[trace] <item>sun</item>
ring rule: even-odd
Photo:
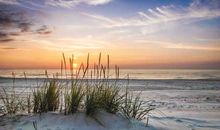
[[[78,65],[76,64],[78,63],[74,63],[73,66],[75,68],[77,68]]]

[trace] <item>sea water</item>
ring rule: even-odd
[[[123,79],[124,78],[128,78],[128,74],[130,79],[220,79],[220,70],[214,69],[120,69],[120,75],[119,77]],[[0,69],[0,77],[12,77],[12,72],[14,73],[16,78],[20,78],[24,77],[24,71],[28,79],[29,78],[45,78],[45,71],[47,71],[48,76],[51,77],[54,75],[56,75],[58,72],[59,76],[61,74],[61,70],[59,69],[50,69],[46,70],[42,69]],[[111,78],[114,78],[115,76],[115,70],[113,69],[111,69],[109,73]],[[70,74],[70,71],[67,70],[67,75],[69,78]],[[66,76],[65,73],[64,69],[62,72],[63,77],[64,76]],[[92,71],[94,70],[89,70],[89,74]],[[75,75],[76,70],[73,70]]]
[[[119,79],[120,77],[119,84],[125,85],[129,83],[129,88],[133,90],[164,90],[168,89],[187,90],[197,90],[195,89],[202,90],[200,89],[207,90],[220,90],[220,70],[203,70],[181,69],[165,69],[161,70],[155,69],[156,70],[150,69],[121,69]],[[28,86],[35,87],[40,85],[44,80],[47,76],[45,74],[45,70],[41,69],[28,69],[24,70],[20,69],[2,69],[0,72],[0,87],[9,87],[14,85],[16,87],[23,87]],[[48,77],[52,78],[58,72],[59,78],[64,79],[66,78],[65,70],[61,77],[61,71],[58,69],[48,69],[47,72]],[[109,75],[110,75],[110,79],[114,80],[115,77],[114,70],[110,70]],[[67,70],[67,78],[70,78],[70,74]],[[15,74],[13,79],[12,72]],[[86,77],[90,79],[90,76]]]

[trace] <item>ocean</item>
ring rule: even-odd
[[[220,70],[206,69],[120,69],[120,76],[118,76],[122,79],[127,79],[129,74],[129,79],[176,79],[216,79],[216,80],[220,79]],[[45,78],[45,70],[43,69],[0,69],[0,78],[8,78],[12,77],[12,71],[15,75],[15,78],[24,78],[24,71],[26,74],[27,78]],[[57,73],[61,73],[60,69],[48,69],[47,72],[50,78]],[[113,78],[115,77],[115,70],[110,70],[110,77]],[[67,70],[67,74],[69,78],[70,74]],[[65,75],[64,73],[63,71],[63,75]]]
[[[174,69],[158,70],[148,69],[121,69],[119,79],[120,77],[119,83],[123,86],[127,84],[129,79],[129,88],[133,90],[143,90],[141,91],[148,90],[214,90],[220,90],[220,70],[203,70],[181,69],[180,70]],[[22,88],[26,86],[30,86],[35,87],[42,83],[46,77],[45,74],[45,70],[39,69],[28,69],[24,70],[18,69],[2,69],[0,72],[0,87],[7,87],[14,86],[18,88]],[[51,78],[57,73],[61,73],[59,69],[51,69],[47,70],[47,75]],[[110,79],[114,80],[115,75],[114,74],[114,70],[110,70]],[[13,84],[12,71],[15,76],[15,84]],[[67,77],[70,77],[70,74],[68,72]],[[24,77],[24,71],[26,76],[26,80]],[[65,79],[66,76],[60,77]],[[129,74],[129,78],[128,77]]]

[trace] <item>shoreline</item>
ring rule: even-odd
[[[178,78],[162,78],[146,79],[130,78],[129,79],[123,78],[116,79],[114,78],[109,78],[108,80],[111,81],[116,81],[114,80],[122,81],[126,81],[130,80],[135,81],[175,81],[173,80],[180,81],[220,81],[220,78],[200,78],[196,79]],[[21,80],[44,80],[48,79],[51,80],[53,79],[62,81],[71,80],[73,79],[70,78],[54,78],[50,77],[46,78],[48,77],[43,78],[39,77],[26,77],[28,78],[20,77],[14,77],[16,78],[10,77],[1,77],[0,75],[0,80],[3,79],[7,79],[14,80],[12,79]],[[85,78],[83,79],[76,79],[79,80],[85,81],[88,80],[94,80],[98,81],[102,80],[106,80],[108,79],[97,79]],[[73,80],[75,80],[74,77]]]

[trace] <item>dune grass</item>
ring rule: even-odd
[[[58,83],[54,80],[52,80],[48,82],[50,83],[45,83],[43,87],[37,88],[37,90],[34,90],[33,95],[33,112],[35,113],[39,113],[51,111],[56,111],[58,109],[59,105],[59,88]]]
[[[65,110],[66,114],[71,114],[76,113],[79,109],[80,105],[82,102],[83,98],[85,94],[85,93],[82,86],[72,86],[70,92],[65,93],[65,99],[66,109],[65,107],[66,111]]]
[[[113,113],[114,114],[118,112],[120,107],[122,103],[122,101],[124,97],[124,95],[120,95],[120,88],[117,86],[104,86],[101,91],[100,94],[100,104],[101,108],[110,113]]]
[[[99,90],[96,88],[92,88],[88,90],[86,94],[85,105],[85,107],[86,115],[90,116],[94,116],[100,107],[99,98],[100,100],[99,95]]]
[[[15,94],[11,96],[3,89],[4,94],[0,93],[0,98],[2,99],[8,113],[16,113],[20,108],[21,105],[27,107],[28,114],[29,112],[37,113],[41,113],[51,111],[59,111],[65,114],[73,114],[79,111],[83,111],[89,116],[94,116],[98,111],[103,110],[110,113],[115,114],[120,113],[128,119],[134,118],[140,120],[144,118],[153,108],[147,107],[145,103],[140,99],[140,95],[134,96],[128,92],[127,88],[125,92],[122,90],[123,86],[119,85],[118,82],[120,78],[119,66],[115,65],[115,74],[110,74],[110,62],[108,54],[106,58],[107,59],[106,64],[102,64],[102,55],[100,52],[98,59],[98,63],[94,63],[92,68],[89,62],[89,53],[87,57],[86,64],[82,63],[80,65],[75,71],[73,66],[74,62],[74,56],[69,58],[69,67],[67,67],[68,63],[64,54],[62,55],[63,59],[61,61],[61,71],[60,75],[56,74],[52,79],[48,77],[47,71],[45,71],[46,79],[43,85],[36,88],[31,92],[33,93],[27,95],[26,101],[26,105],[23,105],[18,99]],[[68,75],[67,71],[70,71],[70,76]],[[115,75],[115,78],[112,78],[112,75]],[[60,76],[60,80],[58,76]]]
[[[20,98],[19,94],[16,94],[16,91],[14,86],[15,82],[15,75],[16,74],[12,73],[13,86],[10,88],[1,88],[0,95],[0,99],[2,100],[5,112],[9,114],[10,115],[16,114],[19,111],[21,111],[24,105],[24,101]]]
[[[139,94],[135,96],[132,94],[128,92],[127,87],[126,90],[125,97],[123,98],[123,102],[120,109],[121,113],[128,119],[134,119],[141,120],[145,118],[149,113],[150,111],[154,110],[154,108],[150,106],[148,106],[142,99],[141,101],[140,94],[142,93],[139,93]]]
[[[15,114],[20,110],[21,110],[23,102],[24,101],[20,100],[19,96],[17,96],[13,91],[12,93],[7,91],[5,88],[2,88],[0,96],[0,98],[2,101],[4,105],[4,111],[5,109],[6,113],[11,114],[9,115]]]
[[[109,55],[107,55],[107,64],[105,65],[101,63],[101,60],[102,56],[100,52],[97,65],[95,62],[93,70],[93,75],[91,75],[91,79],[94,79],[91,81],[95,81],[97,82],[87,84],[86,86],[87,90],[85,104],[86,114],[89,115],[94,115],[97,111],[101,109],[106,111],[110,113],[114,113],[114,114],[118,112],[120,107],[121,101],[123,97],[123,96],[120,95],[120,88],[116,83],[119,78],[119,69],[117,66],[115,73],[116,71],[115,83],[111,83],[109,80],[110,75],[109,73],[110,67],[109,69],[110,64],[109,59]],[[89,66],[88,63],[88,59],[87,62],[87,66]]]

